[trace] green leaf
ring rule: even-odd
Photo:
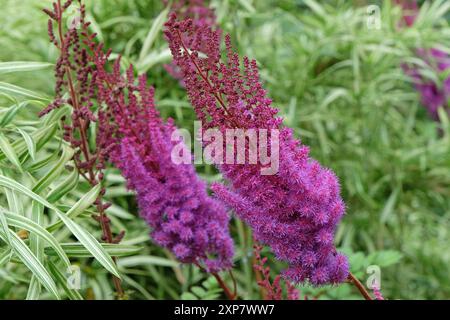
[[[164,10],[162,11],[154,21],[151,27],[143,44],[139,57],[139,61],[141,61],[147,56],[152,45],[158,33],[162,28],[164,23],[166,20],[167,15],[170,9],[170,5]]]
[[[0,62],[0,74],[15,72],[31,71],[44,69],[53,66],[53,64],[41,62],[18,61],[17,61],[14,61],[10,62]]]
[[[380,266],[381,267],[387,267],[394,264],[398,263],[402,258],[403,256],[400,252],[392,250],[384,250],[386,251],[381,251],[372,253],[369,257],[369,259],[372,263]]]
[[[31,232],[29,237],[30,239],[30,247],[33,253],[35,254],[39,261],[43,262],[44,258],[44,249],[43,244],[40,238],[36,232]],[[33,274],[28,290],[26,300],[38,300],[41,292],[41,286],[37,278]],[[32,205],[32,212],[31,217],[33,222],[40,227],[41,224],[43,224],[44,217],[43,216],[43,206],[33,200]],[[43,231],[47,231],[46,230],[42,228]],[[23,229],[27,229],[24,226]]]
[[[41,292],[41,286],[38,278],[34,275],[33,276],[31,279],[27,294],[26,299],[27,300],[38,300]]]
[[[24,264],[38,279],[45,288],[55,297],[59,300],[59,296],[56,285],[54,281],[49,274],[43,265],[33,253],[23,240],[11,230],[9,230],[9,235],[5,235],[3,231],[1,233],[1,237],[5,240],[9,237],[9,245],[13,248],[14,252]]]
[[[29,100],[18,103],[17,103],[9,108],[8,109],[7,113],[6,111],[5,113],[0,121],[0,127],[3,127],[10,123],[20,109],[30,103],[30,100]]]
[[[59,283],[65,292],[67,296],[70,300],[83,300],[83,298],[80,293],[76,290],[69,288],[67,284],[67,279],[52,261],[49,260],[48,263],[49,270],[50,272],[56,280],[57,283]]]
[[[55,180],[59,177],[61,173],[64,169],[64,165],[73,157],[74,150],[64,145],[62,154],[60,159],[55,165],[55,166],[50,169],[45,176],[43,176],[33,188],[32,191],[36,193],[40,193],[46,188]]]
[[[0,267],[1,267],[5,264],[9,262],[13,254],[13,252],[8,247],[8,249],[1,253],[0,254]]]
[[[34,161],[36,156],[36,145],[32,137],[26,132],[20,128],[17,128],[17,129],[22,136],[25,142],[29,153],[33,161]]]
[[[83,229],[77,224],[63,214],[59,216],[66,226],[93,256],[102,266],[118,278],[120,278],[120,275],[116,265],[115,264],[110,255],[108,255],[101,245],[93,236]]]
[[[385,223],[389,218],[393,210],[396,203],[397,199],[400,189],[398,188],[394,189],[386,202],[386,203],[381,213],[380,217],[380,221],[383,223]]]
[[[56,207],[40,196],[30,190],[24,186],[9,178],[4,176],[0,176],[0,185],[17,191],[40,203],[46,207],[55,211],[55,212],[65,225],[80,242],[87,248],[103,267],[117,277],[120,278],[118,270],[112,258],[106,252],[98,241],[90,234],[74,222]],[[95,187],[100,187],[99,185]]]
[[[206,294],[206,293],[205,289],[202,288],[198,286],[195,286],[191,288],[191,291],[196,295],[201,298],[205,296]]]
[[[98,195],[101,189],[101,185],[97,185],[93,188],[87,193],[82,197],[80,199],[68,212],[67,210],[66,216],[73,219],[83,212],[93,204],[97,198]],[[61,226],[63,225],[63,222],[61,218],[60,220],[54,223],[46,229],[51,232],[52,232],[56,230]]]
[[[11,241],[11,239],[9,233],[10,228],[9,230],[8,222],[4,213],[1,209],[0,212],[0,229],[7,239],[7,241],[5,242],[10,243]]]
[[[54,135],[57,129],[57,124],[50,124],[43,127],[33,132],[31,136],[36,143],[36,149],[38,150],[47,142],[52,138],[54,138]],[[27,146],[24,140],[20,139],[13,142],[11,145],[15,152],[20,157],[22,153],[27,151]],[[0,148],[0,161],[6,158],[5,154]]]
[[[37,223],[23,216],[9,212],[5,211],[0,208],[0,212],[6,217],[7,224],[12,226],[30,231],[32,235],[34,235],[44,240],[50,244],[52,249],[55,254],[59,256],[66,266],[70,266],[70,261],[56,238],[51,234],[44,228]]]
[[[9,161],[21,171],[22,171],[22,167],[20,163],[19,159],[16,153],[6,137],[0,131],[0,149]]]
[[[0,92],[9,93],[23,96],[42,100],[47,100],[47,98],[37,93],[27,89],[18,86],[3,82],[0,82]]]
[[[145,72],[147,71],[155,65],[158,64],[166,62],[170,62],[172,58],[172,56],[169,48],[162,48],[158,50],[160,51],[154,51],[149,54],[141,61],[136,65],[139,72]]]
[[[54,152],[45,158],[32,164],[28,166],[25,166],[25,169],[29,172],[34,172],[38,171],[43,168],[50,164],[53,161],[59,158],[58,157],[58,156],[60,148],[57,148]]]
[[[135,255],[141,251],[142,247],[131,245],[113,244],[105,243],[101,243],[102,246],[106,252],[112,256],[119,257]],[[85,247],[80,244],[76,243],[62,243],[61,246],[65,253],[68,257],[87,258],[93,257],[92,255]],[[45,253],[50,256],[53,256],[57,254],[52,246],[45,249]]]
[[[197,297],[193,294],[189,292],[183,292],[181,296],[181,300],[198,300],[198,297]]]
[[[79,175],[77,171],[73,170],[67,178],[53,188],[47,196],[47,201],[53,203],[55,202],[75,188],[77,186],[79,179]]]
[[[251,13],[255,13],[255,9],[252,4],[249,0],[239,0],[240,4],[249,12]]]
[[[154,256],[147,256],[144,255],[140,256],[135,256],[131,257],[123,258],[118,261],[118,265],[121,267],[130,267],[150,265],[160,266],[167,267],[178,267],[179,263],[176,261]]]
[[[6,188],[4,188],[7,200],[8,206],[10,211],[15,212],[23,212],[23,210],[22,201],[21,201],[19,196],[16,192]]]

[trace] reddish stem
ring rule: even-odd
[[[348,278],[349,282],[350,282],[355,285],[355,286],[359,291],[363,297],[367,300],[372,300],[371,296],[370,295],[361,282],[351,273],[350,272]]]
[[[216,273],[212,273],[212,274],[216,279],[219,285],[223,290],[225,294],[229,300],[235,300],[236,298],[236,293],[232,293],[223,280],[220,276],[220,275]]]
[[[234,293],[231,293],[231,291],[223,280],[218,273],[211,273],[216,279],[219,285],[223,290],[225,294],[229,300],[235,300],[237,295],[236,288],[236,283],[234,277],[230,270],[230,275],[232,276],[234,287]],[[198,262],[194,262],[195,265],[202,271],[207,273],[207,272]]]

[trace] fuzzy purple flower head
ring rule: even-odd
[[[450,107],[449,103],[450,99],[450,76],[448,76],[439,83],[425,78],[419,68],[406,65],[402,67],[408,75],[413,79],[415,87],[420,93],[422,103],[426,108],[431,118],[437,121],[439,120],[438,111],[439,108],[444,108],[450,116]],[[434,70],[438,74],[442,74],[446,72],[450,69],[450,56],[445,52],[435,48],[427,50],[425,49],[418,49],[417,52],[418,56],[422,58],[428,66]]]
[[[217,272],[231,267],[234,251],[232,239],[228,231],[229,216],[224,207],[219,201],[208,196],[205,183],[198,178],[192,164],[175,164],[170,157],[174,145],[181,142],[171,140],[172,134],[176,129],[172,121],[163,122],[154,105],[154,88],[147,88],[145,76],[139,77],[139,83],[135,86],[132,66],[127,73],[127,79],[120,76],[118,61],[112,74],[101,69],[104,59],[98,59],[97,68],[101,70],[98,74],[99,94],[101,102],[107,105],[107,109],[99,113],[101,128],[99,144],[110,150],[109,158],[121,171],[128,183],[128,187],[136,192],[141,216],[145,219],[152,229],[152,237],[156,243],[172,251],[181,262],[201,265],[207,272]]]
[[[199,37],[208,40],[201,45],[197,43],[189,44],[184,41],[184,35],[194,32],[192,20],[185,20],[180,22],[176,20],[176,15],[172,14],[166,25],[165,34],[175,62],[182,71],[187,91],[198,117],[202,121],[203,129],[216,128],[223,132],[230,128],[279,130],[279,171],[272,175],[262,175],[260,170],[263,164],[217,164],[219,169],[230,185],[214,184],[213,189],[216,196],[233,208],[237,215],[252,228],[256,240],[271,247],[277,258],[285,261],[290,265],[283,275],[296,282],[309,282],[315,285],[343,282],[347,278],[349,270],[347,258],[336,250],[333,243],[335,230],[345,211],[345,206],[340,196],[340,187],[336,176],[331,170],[324,168],[316,161],[309,157],[309,149],[293,137],[292,130],[282,126],[282,119],[276,116],[277,112],[260,82],[256,61],[244,58],[242,72],[239,56],[233,52],[229,35],[225,37],[226,49],[226,61],[221,62],[220,45],[220,33],[206,27],[195,30]],[[199,50],[207,57],[200,57]]]
[[[438,109],[442,107],[450,115],[450,76],[447,76],[437,82],[425,77],[420,67],[403,64],[402,66],[406,74],[413,79],[416,90],[420,92],[422,105],[427,109],[428,113],[433,120],[439,121]],[[434,73],[439,75],[444,74],[450,69],[450,56],[445,52],[436,48],[426,49],[420,47],[417,51],[417,56],[423,60]],[[413,26],[419,12],[419,6],[415,0],[396,0],[395,3],[401,7],[403,11],[403,19],[407,27]]]

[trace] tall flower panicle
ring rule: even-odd
[[[119,60],[110,74],[102,68],[107,57],[98,56],[98,82],[100,102],[106,104],[107,108],[99,114],[102,129],[100,141],[109,151],[111,161],[119,168],[126,179],[130,188],[136,191],[140,214],[152,228],[152,237],[156,243],[172,251],[181,262],[199,264],[209,272],[215,272],[232,267],[233,243],[228,231],[229,217],[223,205],[218,201],[208,196],[205,183],[200,180],[191,164],[175,164],[171,158],[172,149],[180,141],[171,141],[172,134],[176,129],[172,121],[163,122],[154,104],[154,89],[147,87],[145,76],[140,76],[136,85],[132,67],[128,70],[126,78],[120,75]]]
[[[194,28],[192,20],[177,21],[176,15],[172,13],[166,25],[165,34],[175,62],[182,71],[186,88],[192,104],[203,125],[203,129],[216,128],[223,132],[230,128],[279,130],[279,171],[273,175],[261,175],[261,164],[217,164],[226,179],[230,181],[229,187],[219,184],[213,186],[214,193],[232,208],[253,230],[256,240],[271,247],[277,258],[288,262],[289,267],[284,273],[288,278],[296,282],[308,281],[315,285],[342,282],[348,277],[348,259],[336,250],[333,244],[335,229],[345,211],[345,206],[340,196],[340,188],[337,178],[331,170],[324,168],[316,161],[310,158],[308,148],[295,139],[291,129],[282,126],[282,119],[276,116],[277,112],[260,82],[256,61],[244,57],[242,73],[239,55],[233,52],[229,35],[225,36],[226,54],[225,62],[221,62],[220,43],[220,33],[206,26],[198,29]],[[194,33],[200,38],[205,40],[202,44],[185,42],[186,36]]]
[[[440,83],[436,83],[435,81],[425,78],[419,68],[410,66],[405,64],[403,68],[408,75],[413,79],[415,87],[420,93],[422,103],[426,108],[431,118],[437,121],[439,120],[438,109],[442,107],[450,116],[450,76],[448,76]],[[418,56],[435,72],[439,74],[445,74],[450,68],[450,57],[447,53],[435,48],[427,50],[425,49],[418,49],[417,52]]]
[[[207,5],[204,0],[177,0],[172,3],[171,11],[176,13],[181,18],[189,18],[193,19],[193,33],[183,35],[184,39],[183,39],[186,43],[191,44],[196,41],[200,46],[199,50],[202,51],[202,46],[206,43],[206,39],[202,38],[201,34],[194,31],[207,27],[214,27],[218,31],[216,17],[214,10]],[[182,70],[173,62],[172,63],[164,65],[165,69],[171,76],[180,81],[181,85],[184,86]],[[166,6],[169,1],[165,0]]]
[[[89,31],[89,24],[86,20],[86,8],[82,0],[75,1],[71,0],[57,0],[52,4],[52,8],[42,10],[49,16],[48,25],[48,33],[50,42],[59,50],[59,56],[55,66],[55,76],[56,80],[54,101],[40,112],[40,117],[64,105],[71,105],[71,119],[63,119],[64,138],[72,147],[75,151],[73,159],[78,173],[92,186],[101,185],[104,178],[104,155],[106,151],[100,145],[93,145],[89,143],[94,128],[93,124],[97,122],[96,109],[96,84],[97,72],[94,61],[93,52],[101,50],[102,46],[96,43],[96,34]],[[95,201],[97,213],[92,216],[100,224],[102,231],[102,240],[109,243],[119,243],[126,234],[123,230],[114,236],[106,210],[110,204],[105,202],[103,198],[106,190],[102,187]],[[75,19],[71,21],[70,25],[66,25],[65,20],[67,11],[71,6],[78,11]],[[122,298],[124,294],[119,277],[113,277],[114,283],[118,297]]]
[[[441,82],[437,82],[425,77],[423,71],[418,67],[405,64],[403,66],[404,71],[413,79],[416,90],[420,92],[421,98],[421,102],[432,119],[437,121],[439,120],[438,109],[442,107],[450,116],[450,76],[445,77]],[[450,56],[445,52],[436,48],[426,49],[420,47],[417,51],[417,56],[423,60],[436,74],[446,74],[450,68]],[[403,11],[403,19],[407,27],[412,27],[420,10],[415,0],[396,0],[395,3],[401,7]]]

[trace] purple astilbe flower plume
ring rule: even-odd
[[[318,162],[310,158],[308,148],[293,137],[292,130],[282,126],[282,118],[276,117],[277,113],[260,82],[256,61],[244,57],[242,73],[239,57],[232,49],[229,35],[225,36],[226,52],[226,62],[221,62],[220,45],[220,33],[207,27],[194,29],[192,20],[177,21],[174,13],[166,24],[165,34],[175,62],[182,71],[187,91],[198,118],[202,121],[203,129],[216,128],[223,132],[229,128],[279,130],[279,171],[272,175],[261,175],[261,164],[217,164],[223,175],[230,183],[229,187],[219,184],[213,186],[214,193],[232,208],[253,230],[256,240],[271,247],[277,258],[288,262],[289,267],[283,274],[295,282],[308,281],[315,285],[344,282],[349,273],[347,258],[336,251],[333,242],[335,229],[345,211],[345,206],[340,196],[340,188],[337,178],[331,170],[321,167]],[[199,38],[207,40],[203,43],[184,43],[185,34],[189,35],[195,32]],[[200,48],[207,58],[201,58],[199,54]]]
[[[136,192],[141,215],[152,228],[152,237],[156,243],[172,251],[181,262],[198,264],[210,273],[232,267],[233,243],[228,231],[229,216],[220,202],[208,196],[205,183],[198,178],[192,164],[175,164],[171,158],[172,149],[178,141],[171,142],[171,135],[176,129],[172,121],[163,122],[154,106],[154,89],[147,87],[145,76],[140,76],[136,86],[132,68],[128,70],[126,79],[120,75],[119,61],[117,61],[112,73],[106,73],[102,67],[107,57],[99,57],[97,66],[99,70],[97,79],[98,83],[100,102],[107,104],[107,109],[99,114],[102,129],[99,142],[108,149],[110,159],[121,171],[128,183],[128,187]]]
[[[200,45],[199,51],[202,52],[206,48],[202,47],[208,42],[204,39],[202,34],[194,31],[207,27],[218,29],[214,10],[205,4],[205,0],[177,0],[172,3],[171,11],[176,13],[178,17],[183,19],[188,18],[193,19],[193,33],[183,35],[183,41],[186,43],[191,44],[195,42]],[[178,80],[183,87],[184,85],[183,74],[180,68],[174,62],[164,65],[167,72],[174,78]],[[170,1],[164,1],[166,5]]]
[[[420,92],[421,98],[421,102],[425,107],[433,120],[439,121],[438,110],[441,107],[445,109],[450,117],[450,107],[449,103],[450,95],[450,76],[448,76],[439,83],[425,77],[423,73],[419,67],[403,64],[403,68],[406,74],[412,78],[416,89]],[[420,47],[417,51],[417,56],[421,58],[435,74],[445,74],[450,68],[450,56],[445,52],[436,48],[426,49]],[[419,12],[419,8],[416,1],[412,0],[396,0],[395,3],[401,7],[403,11],[403,16],[406,26],[411,27],[414,23]]]
[[[404,64],[403,68],[408,75],[413,79],[415,87],[420,93],[421,97],[421,102],[426,108],[431,118],[437,121],[439,120],[438,111],[439,108],[444,108],[450,116],[450,108],[449,104],[450,94],[450,76],[445,78],[442,83],[436,83],[435,81],[425,78],[419,67],[414,67]],[[418,56],[422,58],[426,64],[438,74],[442,74],[446,72],[450,69],[450,57],[447,53],[435,48],[427,50],[425,49],[418,49],[417,52]]]

